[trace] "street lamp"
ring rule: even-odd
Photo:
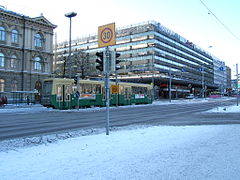
[[[154,101],[155,99],[155,88],[154,83],[155,83],[154,79],[154,75],[155,71],[154,73],[155,68],[153,67],[155,67],[154,64],[155,63],[154,60],[154,46],[152,49],[152,52],[153,50],[152,55],[151,69],[152,71],[152,96]]]
[[[202,96],[204,99],[205,95],[205,88],[204,85],[205,87],[204,82],[204,69],[203,64],[201,69],[202,73]]]
[[[171,67],[169,67],[169,101],[171,104],[172,94],[171,90],[172,86],[172,78]]]
[[[69,78],[73,77],[72,76],[72,72],[71,67],[72,64],[71,59],[71,23],[72,25],[71,21],[72,17],[74,17],[78,14],[75,12],[72,12],[65,14],[65,17],[68,17],[70,19],[70,23],[69,38],[69,58],[68,56],[69,60],[68,58],[69,64]]]
[[[224,95],[224,91],[225,79],[224,66],[223,64],[220,68],[219,66],[219,71],[222,71],[221,77],[222,75],[221,80],[221,84],[220,87],[221,85],[220,91],[221,89],[221,95],[223,96]]]
[[[202,98],[206,97],[205,96],[205,89],[204,76],[204,70],[203,63],[200,68],[199,66],[199,70],[201,73],[201,77],[202,91]]]

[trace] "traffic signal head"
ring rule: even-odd
[[[118,58],[122,55],[121,54],[116,52],[115,55],[115,70],[117,70],[121,69],[121,66],[119,65],[118,64],[123,61],[120,60],[116,58]]]
[[[98,57],[101,59],[103,59],[103,52],[97,52],[96,55]]]
[[[115,64],[119,64],[121,61],[121,60],[116,59]]]
[[[122,55],[119,53],[115,53],[115,55],[116,59],[120,57]]]
[[[104,69],[104,53],[102,52],[97,52],[96,55],[97,56],[96,63],[97,63],[96,68],[97,69],[100,71],[103,71]]]

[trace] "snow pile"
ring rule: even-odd
[[[79,179],[77,180],[114,179],[193,179],[197,180],[206,179],[238,179],[240,176],[240,158],[238,158],[240,145],[240,125],[220,125],[218,126],[199,126],[173,127],[167,126],[142,128],[131,130],[122,130],[111,132],[108,137],[104,133],[90,136],[85,136],[66,139],[58,142],[37,146],[25,148],[20,148],[13,151],[1,152],[0,155],[1,162],[0,171],[1,180],[45,180],[49,179],[54,180]]]
[[[211,113],[217,113],[215,112],[220,113],[240,113],[240,105],[236,106],[238,105],[234,105],[230,106],[227,106],[219,107],[212,109],[206,112]]]
[[[84,136],[103,133],[105,132],[105,129],[101,128],[87,128],[89,129],[74,130],[67,132],[54,134],[50,134],[38,136],[28,137],[12,139],[8,140],[0,141],[0,152],[8,151],[12,150],[14,151],[19,148],[25,148],[34,146],[39,145],[46,145],[50,143],[56,143],[59,141],[64,140],[70,138],[75,138],[80,136]],[[119,128],[110,128],[110,130],[121,129]]]

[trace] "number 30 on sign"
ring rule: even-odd
[[[98,27],[98,43],[99,47],[104,47],[114,45],[116,44],[115,35],[115,23],[110,23],[112,24],[109,24]]]

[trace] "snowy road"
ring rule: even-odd
[[[70,110],[64,111],[48,109],[42,107],[37,110],[33,109],[12,113],[6,112],[1,114],[0,127],[0,140],[23,137],[36,136],[47,134],[72,131],[71,130],[91,128],[101,128],[105,127],[106,119],[106,115],[105,108],[95,108],[87,110]],[[192,125],[215,124],[235,124],[240,123],[240,120],[236,114],[232,114],[224,117],[216,115],[206,115],[200,113],[220,105],[220,104],[232,104],[231,98],[230,101],[224,99],[218,102],[212,101],[201,102],[195,101],[195,103],[191,103],[191,101],[187,101],[184,105],[180,104],[172,104],[158,105],[155,104],[151,105],[144,105],[119,107],[117,108],[112,107],[110,113],[110,126],[113,127],[125,126],[133,124],[172,125]]]

